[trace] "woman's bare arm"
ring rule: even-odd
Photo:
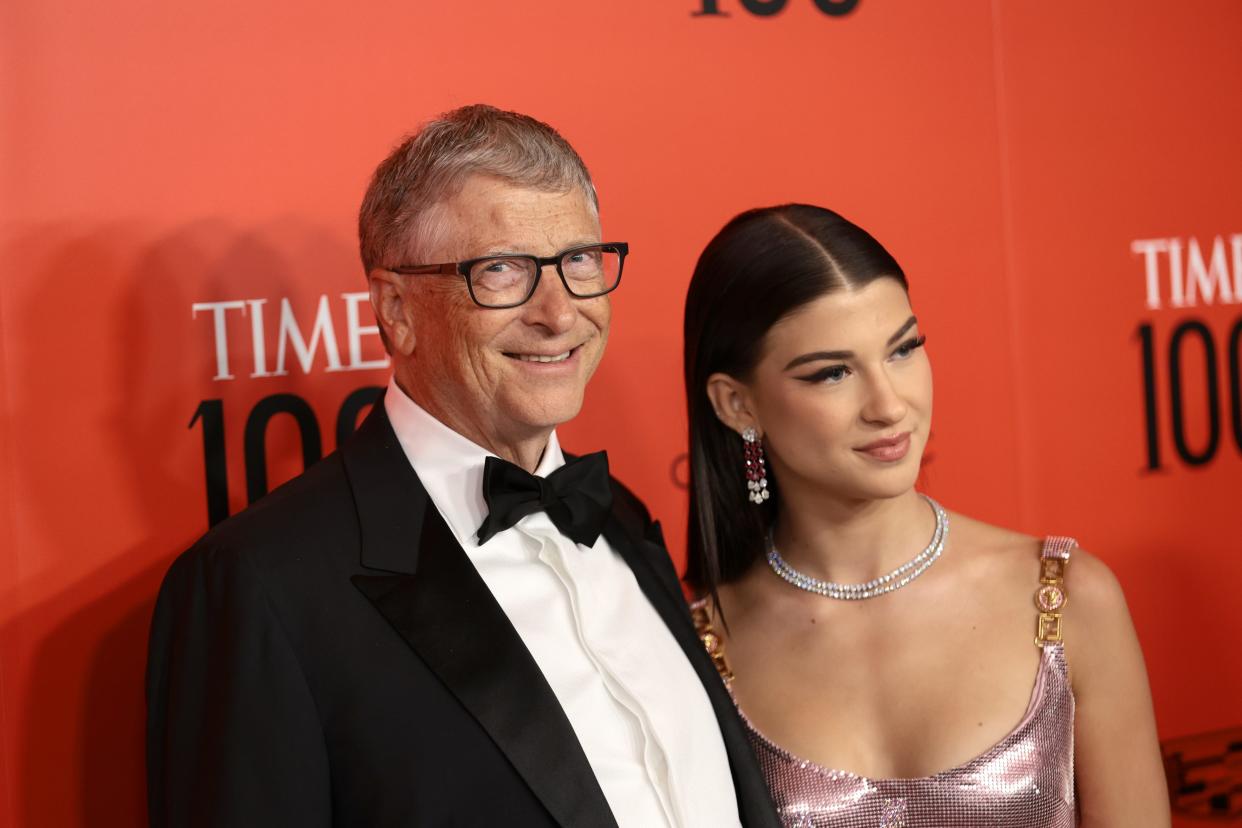
[[[1150,692],[1142,653],[1119,582],[1105,564],[1081,550],[1075,552],[1065,579],[1069,598],[1065,616],[1066,650],[1076,702],[1075,727],[1075,773],[1082,828],[1165,828],[1170,825],[1169,798],[1161,761]]]

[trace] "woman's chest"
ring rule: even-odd
[[[928,622],[899,618],[855,622],[813,623],[773,630],[757,624],[728,641],[728,657],[735,676],[732,688],[739,705],[758,731],[788,751],[821,765],[876,778],[923,777],[957,765],[992,747],[1016,726],[1030,706],[1042,652],[1033,645],[1029,628],[1013,619],[957,616]]]

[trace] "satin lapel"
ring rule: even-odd
[[[543,675],[510,622],[432,504],[406,460],[379,403],[344,453],[357,499],[363,540],[363,565],[395,574],[355,575],[351,580],[481,725],[557,822],[564,826],[616,828],[616,822],[569,721]],[[393,498],[399,492],[404,504]]]
[[[604,535],[613,549],[618,552],[630,567],[641,589],[682,648],[706,691],[719,725],[731,768],[742,824],[748,827],[779,828],[780,823],[746,733],[731,697],[696,632],[684,596],[677,583],[671,584],[657,572],[655,561],[669,558],[664,545],[643,537],[639,531],[623,522],[614,513],[605,529]]]

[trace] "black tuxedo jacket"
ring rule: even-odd
[[[396,439],[381,402],[343,449],[212,531],[173,563],[163,583],[153,618],[147,674],[149,815],[151,826],[293,827],[350,826],[616,826],[615,820],[571,726],[536,663],[431,502]],[[632,569],[644,594],[671,630],[708,692],[724,736],[743,825],[776,826],[778,822],[736,711],[696,635],[659,530],[638,500],[614,480],[614,507],[604,535]]]

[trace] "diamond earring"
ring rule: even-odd
[[[770,495],[767,481],[763,449],[756,431],[753,427],[746,427],[742,433],[748,492],[748,498],[752,503],[761,504],[769,499]]]

